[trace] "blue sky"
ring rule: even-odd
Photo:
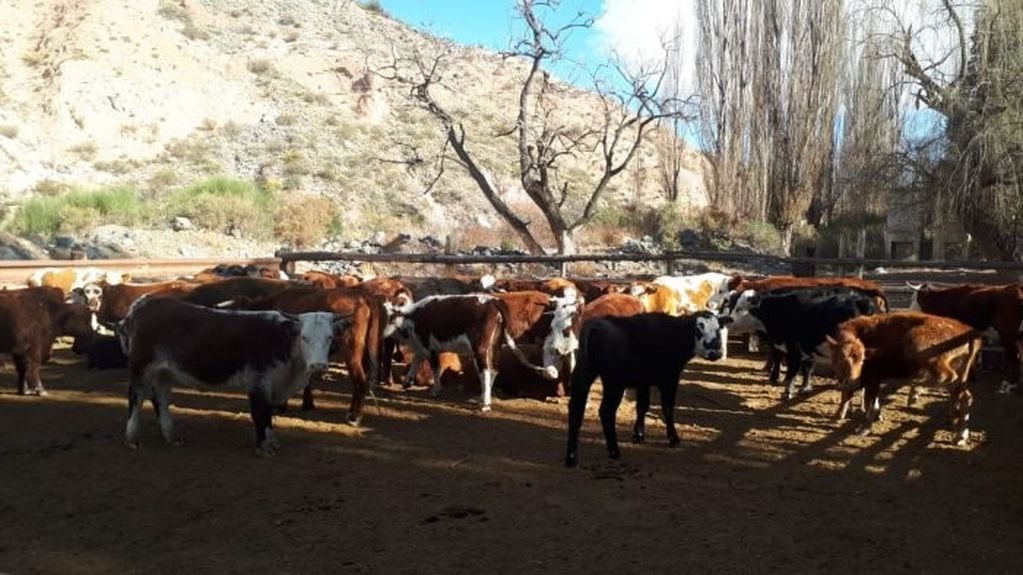
[[[398,19],[417,28],[426,30],[436,35],[449,38],[461,44],[482,46],[495,51],[507,50],[515,37],[520,37],[525,25],[516,17],[515,0],[380,0],[383,8]],[[566,46],[567,57],[592,67],[602,61],[602,33],[596,29],[574,29]],[[595,18],[604,12],[604,0],[563,0],[551,20],[544,21],[564,23],[580,10]],[[558,75],[569,80],[578,67],[566,62],[552,70]]]

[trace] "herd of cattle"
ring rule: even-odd
[[[533,396],[569,396],[567,466],[577,464],[579,433],[590,387],[598,376],[604,387],[598,414],[610,457],[619,457],[614,420],[626,388],[636,388],[635,442],[644,441],[644,422],[653,387],[658,388],[670,445],[680,442],[674,424],[675,397],[681,372],[693,356],[713,361],[727,356],[729,335],[750,334],[767,346],[769,379],[776,384],[785,362],[784,399],[796,397],[796,376],[801,376],[800,392],[811,390],[811,373],[817,359],[830,362],[842,395],[836,418],[845,419],[855,390],[863,388],[864,434],[880,416],[880,384],[911,384],[910,403],[916,401],[918,385],[948,389],[958,444],[969,441],[970,372],[984,338],[993,330],[1004,349],[1003,392],[1019,384],[1020,345],[1023,341],[1023,285],[915,287],[911,311],[891,311],[879,284],[856,278],[769,277],[756,279],[713,273],[622,282],[559,278],[539,280],[455,277],[380,277],[368,279],[311,271],[294,280],[268,269],[217,266],[185,279],[153,283],[130,283],[123,274],[83,269],[47,270],[29,277],[29,288],[0,291],[0,352],[12,353],[20,393],[46,394],[38,373],[58,336],[74,336],[74,351],[86,354],[90,368],[128,368],[129,418],[125,429],[127,445],[138,448],[139,415],[144,400],[152,402],[165,441],[176,442],[169,409],[171,386],[176,383],[236,386],[247,392],[260,455],[276,451],[272,418],[291,396],[303,389],[303,409],[314,409],[312,386],[321,384],[331,360],[344,364],[353,388],[347,422],[359,425],[365,400],[376,385],[395,385],[392,361],[404,359],[403,386],[428,385],[440,395],[444,378],[453,374],[478,378],[480,410],[491,410],[493,389]]]

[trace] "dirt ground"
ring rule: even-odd
[[[993,374],[982,375],[972,419],[975,435],[968,449],[952,446],[944,395],[933,391],[914,409],[907,408],[905,391],[893,395],[871,437],[852,436],[853,421],[840,426],[831,419],[839,395],[818,378],[818,392],[794,402],[780,403],[781,388],[767,386],[757,358],[693,363],[683,376],[677,416],[683,445],[668,449],[660,420],[649,423],[647,444],[624,444],[620,462],[607,460],[596,420],[596,386],[588,409],[578,469],[564,468],[566,404],[500,397],[490,414],[475,412],[468,393],[449,386],[438,400],[425,389],[378,391],[379,409],[370,404],[362,429],[342,424],[349,397],[345,382],[318,394],[319,410],[303,414],[295,410],[276,419],[282,451],[273,459],[255,458],[246,402],[241,394],[177,389],[174,417],[186,447],[165,446],[147,405],[141,451],[129,451],[120,441],[126,414],[125,371],[89,371],[66,350],[60,350],[44,372],[49,397],[17,397],[9,362],[0,383],[0,573],[337,572],[659,572],[694,569],[700,572],[1016,572],[1023,557],[1023,442],[1023,398],[995,395]],[[627,441],[634,412],[630,403],[619,411],[620,438]]]

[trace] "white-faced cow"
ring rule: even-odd
[[[651,387],[656,386],[661,394],[663,414],[670,446],[676,446],[680,441],[674,426],[675,399],[681,372],[689,361],[696,356],[717,361],[722,355],[721,329],[730,322],[730,317],[719,318],[709,311],[702,311],[690,316],[675,317],[664,314],[642,314],[625,317],[603,317],[586,322],[581,333],[577,365],[572,378],[569,408],[568,440],[566,465],[572,467],[578,464],[578,439],[590,388],[599,375],[603,384],[603,394],[599,414],[609,456],[615,459],[620,457],[615,426],[615,415],[627,387],[636,387],[637,411],[633,442],[643,442],[645,435],[644,418],[649,407]]]
[[[248,393],[251,415],[257,437],[257,455],[271,455],[278,447],[272,432],[273,407],[283,405],[290,396],[307,385],[311,376],[326,372],[332,340],[343,327],[344,320],[330,313],[318,312],[290,315],[275,311],[232,311],[208,309],[176,299],[143,297],[133,307],[119,329],[122,345],[129,360],[129,414],[125,434],[127,445],[137,449],[141,403],[147,398],[151,400],[158,417],[162,434],[167,442],[175,443],[169,410],[171,386],[174,382],[239,387]]]

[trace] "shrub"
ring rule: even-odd
[[[363,0],[359,2],[359,6],[367,11],[375,13],[384,16],[388,16],[388,14],[384,8],[379,0]]]
[[[334,206],[329,200],[320,196],[299,193],[289,195],[277,204],[274,215],[274,234],[277,239],[295,248],[301,249],[316,245],[326,237],[329,231],[335,231],[339,227]]]
[[[259,75],[271,75],[275,74],[276,70],[272,62],[266,59],[257,59],[255,60],[250,60],[247,64],[247,69],[254,74]]]
[[[263,238],[269,236],[272,229],[270,214],[272,195],[248,182],[221,177],[214,177],[202,182],[177,190],[171,194],[167,200],[168,215],[189,217],[197,226],[210,230],[227,233],[236,232],[246,236]]]
[[[35,197],[25,202],[15,214],[9,226],[14,233],[21,235],[37,235],[48,238],[60,233],[80,233],[102,224],[134,225],[142,220],[145,214],[134,190],[122,187],[115,187],[90,191],[78,190],[61,195]]]

